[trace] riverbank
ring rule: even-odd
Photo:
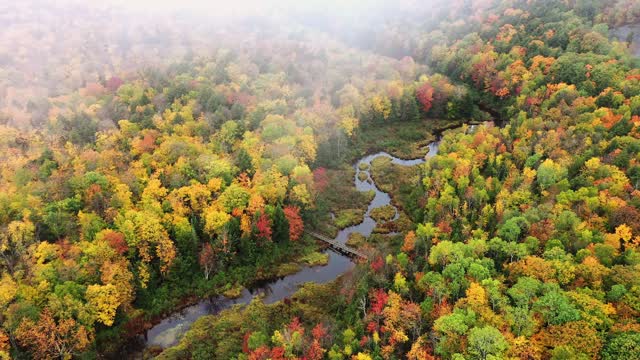
[[[214,315],[206,315],[195,321],[190,329],[176,346],[169,348],[158,354],[158,359],[171,359],[196,358],[195,354],[209,354],[207,358],[228,359],[242,351],[243,346],[257,347],[264,337],[276,330],[285,327],[290,319],[295,318],[303,319],[305,324],[322,324],[327,328],[335,328],[337,324],[334,319],[334,314],[344,308],[346,298],[341,292],[343,276],[334,281],[325,284],[307,283],[303,285],[286,301],[281,301],[269,304],[262,298],[257,297],[245,306],[235,305]],[[251,345],[247,345],[247,338],[250,334]]]
[[[235,308],[230,312],[219,313],[225,309],[237,305],[262,303],[262,305],[278,302],[275,306],[291,306],[290,296],[295,298],[297,287],[308,281],[316,283],[329,282],[341,277],[344,272],[332,262],[332,259],[346,259],[335,253],[328,250],[330,260],[328,265],[319,267],[313,272],[309,266],[300,272],[283,278],[274,284],[264,284],[264,289],[271,289],[275,286],[277,291],[247,291],[238,299],[217,298],[207,302],[203,301],[192,307],[176,321],[170,319],[150,331],[152,337],[163,340],[163,338],[177,342],[177,334],[185,333],[185,328],[192,327],[178,344],[162,352],[160,358],[173,359],[182,357],[185,351],[191,353],[192,347],[200,345],[200,334],[206,337],[211,344],[215,344],[216,339],[209,339],[214,333],[217,340],[219,333],[214,329],[221,317],[231,314],[245,313],[247,308]],[[380,249],[385,249],[401,240],[403,233],[388,231],[394,236],[386,237],[388,244],[377,244],[382,238],[377,229],[401,218],[403,214],[392,204],[390,195],[379,188],[372,177],[373,162],[382,158],[388,158],[391,164],[411,168],[425,162],[425,158],[436,155],[438,148],[438,142],[430,142],[426,148],[430,149],[417,158],[408,160],[395,157],[384,151],[364,156],[351,167],[354,171],[348,172],[355,190],[360,193],[375,194],[368,204],[360,223],[341,229],[335,237],[335,241],[360,247],[372,257],[380,255]],[[377,248],[371,248],[369,239],[375,238]],[[348,259],[349,269],[356,266]],[[333,278],[327,278],[326,274],[332,274]],[[260,298],[257,302],[251,299]],[[214,313],[217,316],[206,316]],[[242,322],[242,316],[238,321]],[[283,302],[277,300],[287,300]]]
[[[342,209],[347,215],[340,213],[332,218],[327,211],[325,216],[331,217],[336,233],[335,240],[345,244],[352,234],[359,234],[366,238],[375,233],[397,233],[398,227],[388,228],[389,221],[379,222],[371,217],[373,209],[388,206],[394,209],[393,221],[397,221],[401,216],[405,223],[411,223],[403,214],[399,215],[388,194],[378,188],[371,177],[372,161],[380,157],[392,157],[392,162],[404,166],[413,166],[424,162],[425,153],[431,154],[438,149],[433,140],[437,137],[430,132],[425,133],[426,129],[438,125],[437,133],[458,125],[462,122],[431,121],[433,122],[405,124],[403,132],[419,129],[428,140],[423,140],[417,145],[414,137],[399,137],[392,150],[406,157],[421,151],[415,159],[405,160],[387,153],[378,153],[364,157],[346,171],[334,170],[328,177],[342,185],[336,188],[345,188],[349,177],[349,192],[333,192],[333,199],[329,198],[335,207],[325,210],[334,210],[341,204],[353,204],[349,199],[361,205],[366,204],[366,211],[352,214],[346,209]],[[222,296],[208,297],[182,309],[179,314],[174,314],[165,318],[146,331],[144,342],[152,349],[156,346],[164,348],[174,346],[194,321],[203,316],[214,313],[237,304],[246,304],[258,294],[268,294],[264,301],[278,301],[292,295],[300,284],[311,281],[315,282],[332,281],[354,266],[350,261],[330,251],[325,251],[328,257],[327,265],[314,267],[316,259],[312,261],[311,265],[303,266],[287,263],[279,265],[274,277],[280,277],[274,281],[267,277],[258,287],[249,287],[233,294],[233,299]],[[374,148],[373,135],[369,134],[361,144],[368,144],[367,148]],[[378,133],[381,129],[377,129],[373,132]],[[338,226],[342,220],[342,226]]]
[[[305,235],[300,242],[290,244],[287,251],[277,251],[269,267],[253,269],[251,276],[247,278],[246,273],[252,269],[237,268],[226,273],[225,277],[229,277],[231,280],[219,286],[211,286],[209,290],[194,291],[187,295],[176,298],[172,304],[153,314],[139,310],[136,316],[131,318],[117,328],[112,328],[111,332],[103,335],[102,343],[107,343],[100,349],[101,356],[108,359],[115,359],[130,358],[132,354],[142,355],[149,341],[149,331],[161,325],[169,319],[175,319],[189,313],[188,309],[193,307],[204,301],[208,301],[213,299],[228,298],[232,301],[240,299],[247,292],[251,292],[273,282],[284,278],[289,275],[298,273],[305,269],[326,265],[331,261],[330,257],[316,241]],[[209,282],[213,282],[216,278],[211,278]],[[245,281],[238,281],[242,278],[248,279]]]
[[[326,169],[327,183],[326,189],[321,193],[316,201],[316,210],[309,216],[309,220],[306,225],[319,232],[334,237],[339,231],[362,222],[368,205],[373,198],[373,192],[368,191],[362,192],[353,187],[353,176],[364,176],[360,170],[368,169],[357,169],[358,160],[368,155],[380,152],[385,152],[401,160],[406,160],[423,158],[430,151],[429,146],[444,132],[472,122],[461,120],[431,119],[415,122],[390,123],[371,126],[362,130],[353,140],[343,164],[338,167]],[[394,205],[403,209],[407,208],[405,201],[394,201]],[[418,215],[412,208],[408,218],[416,219]],[[410,173],[416,171],[406,167],[405,172]]]
[[[161,349],[171,348],[179,342],[194,322],[204,316],[216,314],[235,305],[245,305],[258,296],[266,304],[271,304],[291,297],[298,290],[299,286],[310,282],[322,284],[331,282],[354,267],[355,265],[347,258],[331,251],[327,251],[328,264],[323,266],[306,266],[296,273],[282,277],[276,280],[267,281],[254,287],[242,289],[240,296],[229,298],[222,295],[201,300],[164,319],[146,332],[145,349],[137,349],[139,356],[143,355],[142,350],[146,353],[157,353]]]
[[[403,160],[414,159],[422,157],[427,153],[427,146],[434,141],[444,131],[462,126],[470,121],[463,119],[452,120],[446,119],[426,119],[421,121],[400,123],[391,123],[373,126],[363,130],[355,140],[353,146],[352,157],[348,161],[353,164],[357,159],[366,155],[383,151],[388,153],[393,156]]]

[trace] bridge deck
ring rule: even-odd
[[[366,255],[358,251],[338,242],[323,235],[312,231],[304,231],[308,234],[326,243],[331,247],[336,250],[349,256],[356,257],[363,259],[367,259]]]

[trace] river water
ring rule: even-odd
[[[166,348],[176,345],[192,324],[201,316],[215,314],[236,304],[248,304],[255,296],[263,295],[263,301],[268,304],[281,300],[294,294],[301,285],[307,282],[326,283],[334,280],[339,276],[352,269],[355,265],[349,258],[331,250],[324,250],[329,256],[328,265],[312,267],[304,267],[301,271],[270,282],[259,287],[250,290],[244,289],[240,297],[235,299],[229,299],[223,296],[203,300],[178,312],[164,319],[146,332],[144,341],[146,347],[155,346]],[[416,159],[404,160],[393,156],[385,152],[380,152],[361,158],[354,166],[356,172],[354,182],[356,189],[363,192],[372,190],[376,193],[368,207],[363,220],[360,224],[345,228],[338,233],[335,240],[345,244],[351,233],[359,233],[367,237],[371,234],[376,226],[376,222],[370,217],[371,209],[391,204],[390,195],[377,188],[370,174],[371,162],[377,158],[382,157],[390,158],[393,164],[408,166],[414,166],[424,163],[426,159],[433,156],[438,152],[439,140],[429,144],[425,157]],[[365,180],[360,180],[359,174],[363,172],[366,176]],[[396,208],[396,218],[398,213]]]

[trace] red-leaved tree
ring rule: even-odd
[[[425,112],[427,112],[432,108],[434,89],[429,83],[425,83],[419,87],[416,91],[416,95],[418,100],[421,104]]]
[[[272,227],[271,221],[266,213],[262,213],[258,219],[256,225],[257,237],[267,241],[272,241],[272,230],[271,225]]]
[[[128,250],[128,245],[126,242],[124,234],[116,231],[108,231],[104,233],[104,240],[106,240],[113,249],[121,255],[125,254]]]
[[[321,192],[325,190],[329,183],[328,176],[327,177],[326,169],[322,167],[318,168],[313,171],[314,183],[316,191]]]
[[[295,241],[299,240],[304,230],[304,225],[301,217],[299,213],[300,209],[296,206],[286,206],[284,209],[284,213],[289,225],[289,237],[291,241]]]
[[[376,316],[381,314],[387,302],[389,297],[387,293],[386,293],[384,289],[377,289],[372,291],[370,296],[371,298],[371,310]]]

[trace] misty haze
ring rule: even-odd
[[[640,0],[325,0],[212,0],[0,1],[0,272],[0,359],[34,359],[451,360],[640,360]]]

